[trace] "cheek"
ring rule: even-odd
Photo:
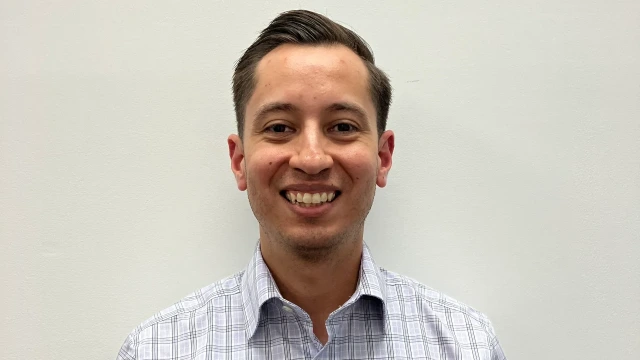
[[[341,154],[341,161],[344,165],[345,169],[350,172],[354,180],[361,180],[365,178],[375,177],[378,166],[377,155],[370,152],[372,151],[346,151]]]
[[[282,164],[287,162],[287,157],[283,151],[279,151],[276,149],[257,149],[250,155],[252,156],[246,158],[247,170],[249,181],[256,183],[256,182],[263,183],[268,183],[274,176],[279,169],[282,168]]]

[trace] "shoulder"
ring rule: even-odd
[[[135,328],[128,336],[120,351],[118,359],[134,359],[135,349],[148,343],[152,343],[169,331],[168,335],[181,329],[192,331],[204,325],[217,315],[224,316],[228,309],[229,304],[241,304],[241,284],[243,272],[235,274],[200,289],[188,295],[173,305],[155,314]]]
[[[461,358],[488,359],[506,359],[495,333],[491,323],[486,315],[463,303],[452,298],[413,279],[380,268],[381,277],[385,278],[386,286],[386,298],[385,307],[389,324],[389,331],[403,335],[407,339],[413,334],[420,333],[427,342],[440,345],[435,351],[443,351],[447,353],[457,353]]]
[[[169,321],[176,317],[180,317],[183,315],[189,315],[212,306],[216,306],[221,299],[223,303],[226,298],[240,296],[240,289],[241,279],[243,272],[241,272],[231,276],[202,288],[188,295],[173,305],[157,313],[153,316],[142,323],[136,330],[140,330],[162,322]]]
[[[419,311],[428,316],[434,316],[442,323],[450,328],[456,328],[459,326],[471,326],[475,329],[485,332],[490,338],[495,336],[493,328],[489,319],[485,314],[439,291],[425,285],[409,277],[404,276],[381,268],[381,274],[386,278],[387,296],[390,303],[404,302],[405,303],[409,302],[417,306]]]

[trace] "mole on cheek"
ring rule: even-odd
[[[269,162],[269,165],[272,165],[272,162]]]

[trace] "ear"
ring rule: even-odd
[[[238,189],[244,192],[247,188],[246,175],[244,160],[244,151],[242,141],[238,135],[233,134],[228,137],[229,154],[231,162],[231,168],[236,180]]]
[[[379,140],[378,149],[378,169],[377,180],[376,182],[379,187],[385,187],[387,183],[387,177],[392,165],[392,157],[394,149],[394,144],[395,140],[394,133],[390,130],[386,130],[382,135]]]

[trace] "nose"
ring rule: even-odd
[[[295,154],[289,159],[289,165],[293,168],[298,169],[310,175],[315,175],[320,173],[324,170],[333,166],[333,157],[326,152],[326,148],[329,144],[327,140],[319,129],[314,129],[308,128],[301,132],[296,140],[297,144]]]

